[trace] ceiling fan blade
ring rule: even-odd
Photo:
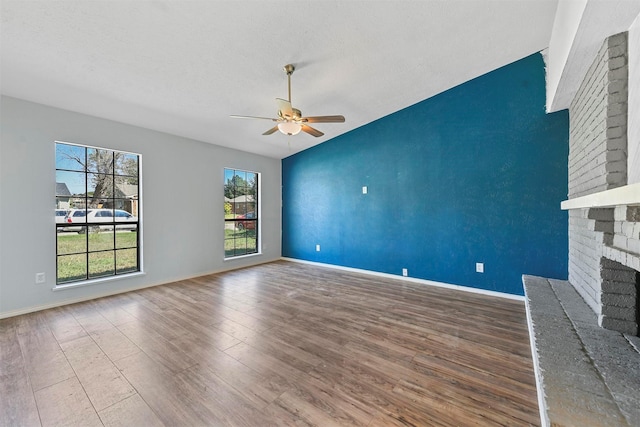
[[[249,116],[235,115],[231,115],[229,116],[233,118],[248,119],[258,119],[274,121],[278,121],[278,119],[265,117]]]
[[[279,130],[277,125],[263,133],[262,135],[270,135]]]
[[[324,135],[324,133],[314,128],[304,124],[300,125],[302,126],[301,130],[315,137],[320,137]]]
[[[290,119],[293,118],[293,109],[291,105],[290,101],[284,100],[285,99],[276,98],[276,100],[278,104],[278,109],[281,115],[286,118]]]
[[[328,116],[324,116],[304,117],[300,120],[307,123],[341,123],[345,122],[344,116],[340,115],[332,115]]]

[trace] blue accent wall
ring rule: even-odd
[[[411,277],[522,295],[521,275],[529,274],[561,279],[567,279],[568,261],[567,213],[560,210],[560,202],[567,198],[568,111],[545,114],[545,66],[540,54],[534,54],[345,134],[282,160],[283,204],[282,255],[287,257],[400,275],[405,267]],[[484,262],[485,273],[475,273],[475,262]],[[368,194],[362,194],[362,186],[368,186]],[[321,245],[321,252],[316,252],[316,244]]]

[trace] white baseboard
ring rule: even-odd
[[[0,312],[0,319],[12,317],[39,311],[48,309],[77,303],[125,293],[152,287],[159,286],[181,281],[234,270],[276,261],[278,258],[269,260],[263,261],[247,266],[237,266],[205,272],[180,278],[175,278],[165,281],[142,285],[142,286],[119,290],[111,292],[106,292],[78,298],[67,299],[50,303],[4,312]]]
[[[283,257],[281,257],[282,260],[313,265],[323,267],[377,276],[397,280],[402,280],[415,283],[452,289],[491,296],[521,301],[524,301],[524,297],[522,296],[458,285],[450,284],[428,280],[408,277],[354,268]],[[181,278],[177,278],[167,281],[144,285],[139,287],[77,298],[59,301],[20,309],[6,312],[0,312],[0,319],[7,318],[62,306],[91,300],[162,285],[204,276],[253,266],[274,261],[273,259],[248,266],[241,266],[202,273],[197,275]]]
[[[306,264],[352,272],[371,275],[396,280],[401,280],[430,286],[434,286],[463,291],[473,293],[508,299],[520,301],[525,301],[524,296],[510,294],[502,292],[487,290],[465,286],[445,283],[423,279],[409,277],[355,268],[323,263],[285,257],[281,257],[282,260]]]
[[[156,283],[128,289],[102,293],[78,298],[67,299],[46,304],[28,307],[11,311],[3,312],[0,313],[0,319],[12,317],[44,310],[87,301],[134,291],[150,287],[166,284],[171,282]]]

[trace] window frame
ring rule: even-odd
[[[223,167],[223,184],[224,226],[223,248],[225,261],[245,257],[260,255],[262,254],[261,247],[261,172],[229,167]],[[253,200],[244,202],[245,204],[243,214],[253,213],[253,218],[238,218],[239,214],[237,209],[236,203],[232,203],[227,197],[227,172],[231,172],[233,177],[244,174],[245,178],[249,173],[255,176],[255,188],[253,191]],[[241,244],[239,247],[236,243],[244,238],[242,237],[236,237],[238,232],[245,233],[244,250]],[[249,251],[245,250],[251,239],[255,239],[255,248]],[[231,211],[232,217],[227,218],[227,203],[231,204]],[[230,240],[234,242],[232,249],[226,249]],[[233,238],[228,238],[228,230],[233,230]],[[246,181],[245,191],[249,191],[250,186],[248,181]],[[247,196],[247,193],[235,197]],[[251,211],[247,205],[251,205],[253,208]],[[248,227],[247,224],[254,224]],[[239,194],[234,191],[234,195]]]
[[[74,223],[70,226],[66,221],[60,223],[56,222],[56,277],[54,289],[61,289],[139,275],[143,274],[142,237],[142,154],[121,150],[58,140],[54,141],[56,182],[58,182],[58,173],[73,175],[84,178],[84,191],[78,194],[71,193],[68,199],[80,200],[81,207],[75,208],[67,207],[68,213],[75,209],[85,212],[85,222]],[[83,235],[84,239],[77,238],[81,248],[71,252],[60,252],[60,230],[66,227],[80,228],[78,235]],[[68,278],[60,278],[60,257],[74,256],[78,259],[84,258],[84,271]],[[69,151],[83,151],[85,165],[75,168],[65,167],[64,162],[59,162],[58,145],[70,146]],[[112,194],[107,193],[107,197],[100,197],[99,207],[90,207],[90,200],[95,204],[95,198],[90,193],[93,183],[90,183],[92,175],[104,175]],[[90,149],[112,157],[110,168],[110,172],[92,170],[88,165]],[[136,190],[134,196],[116,195],[117,182],[125,183],[131,179],[135,180]],[[106,259],[113,258],[112,265],[106,267],[105,271],[92,271],[91,257],[100,257],[101,253]],[[125,164],[117,164],[115,154],[122,154],[124,159],[130,158],[135,160],[135,174],[131,174],[128,170],[117,170]],[[116,211],[123,210],[125,205],[129,206],[133,220],[117,221]],[[92,235],[105,235],[106,248],[99,248],[95,241],[89,242]],[[102,217],[103,211],[97,212],[93,220],[88,219],[90,212],[99,209],[111,210],[112,217]],[[135,239],[131,239],[119,236],[123,228],[135,230]],[[135,250],[134,256],[129,255],[125,264],[118,264],[119,256],[123,257],[127,251],[131,254]],[[56,209],[59,209],[59,194],[55,191]]]

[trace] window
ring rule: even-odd
[[[136,154],[68,143],[56,142],[56,199],[57,285],[131,273],[140,271],[140,260],[139,213],[141,201],[139,195],[140,156]]]
[[[226,258],[258,253],[259,243],[259,173],[225,168],[224,173],[224,190],[225,238],[224,245]]]

